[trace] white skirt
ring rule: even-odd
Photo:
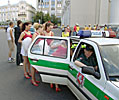
[[[22,41],[22,45],[21,52],[22,56],[28,56],[28,49],[32,41],[32,39],[28,37],[26,38]]]
[[[23,46],[22,45],[21,52],[22,56],[28,56],[28,52],[24,50]]]

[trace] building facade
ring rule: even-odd
[[[67,25],[74,26],[76,22],[77,23],[81,26],[82,26],[90,24],[92,25],[97,24],[102,24],[109,23],[110,11],[110,6],[111,0],[87,0],[89,1],[85,0],[62,0],[62,24]]]
[[[111,24],[115,24],[119,25],[119,8],[118,3],[119,5],[119,0],[109,0],[111,1],[110,8],[110,19],[109,20]]]
[[[2,6],[0,8],[0,22],[14,21],[21,20],[24,22],[27,21],[33,21],[33,17],[35,14],[36,9],[35,8],[24,1],[20,1],[19,3],[13,5],[12,6],[8,0],[8,5]]]
[[[62,12],[62,2],[61,1],[63,0],[37,0],[37,11],[41,12],[39,11],[41,11],[45,14],[49,13],[50,16],[54,15],[58,18],[61,18]]]

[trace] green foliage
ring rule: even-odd
[[[33,18],[34,23],[35,22],[39,22],[39,18],[41,20],[41,24],[42,23],[44,16],[43,12],[37,12],[35,16]]]
[[[48,13],[44,15],[44,13],[42,12],[37,12],[35,16],[33,18],[33,22],[39,22],[39,20],[40,18],[41,22],[40,20],[41,23],[46,23],[44,22],[50,21],[56,25],[59,23],[61,23],[61,20],[59,19],[54,15],[50,16],[49,13]]]
[[[44,18],[44,22],[50,21],[51,20],[51,16],[48,14],[50,13],[46,14],[45,14]]]
[[[54,15],[52,15],[51,18],[51,22],[55,24],[55,26],[58,22],[58,18]]]

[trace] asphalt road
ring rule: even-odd
[[[66,87],[68,86],[60,86],[60,87],[62,91],[57,93],[56,94],[55,89],[51,89],[49,85],[50,84],[44,83],[40,83],[39,87],[36,87],[31,84],[30,79],[25,79],[23,75],[23,66],[16,66],[15,63],[9,63],[7,62],[8,56],[8,48],[6,34],[4,31],[5,30],[0,30],[0,100],[77,100],[73,93]],[[39,75],[37,75],[37,78],[39,78]],[[57,31],[56,32],[57,34]]]

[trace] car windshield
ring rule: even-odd
[[[104,46],[100,46],[101,54],[104,66],[107,74],[111,80],[119,79],[119,45],[108,45]]]

